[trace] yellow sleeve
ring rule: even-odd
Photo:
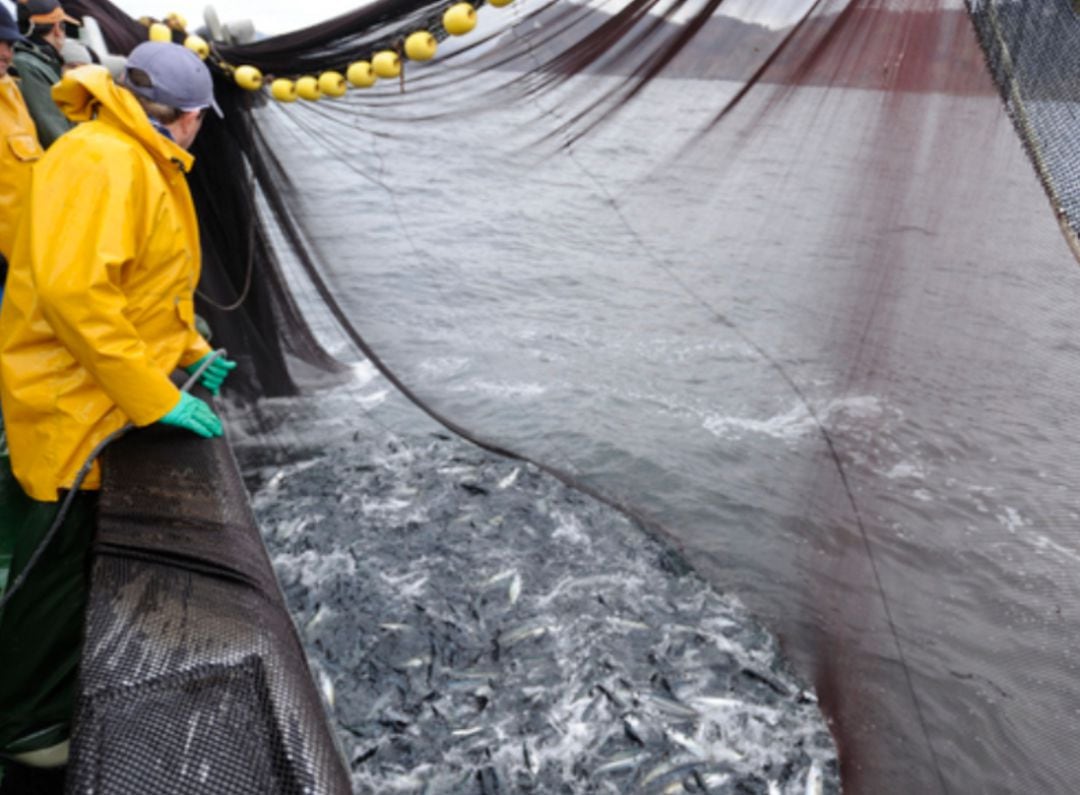
[[[146,210],[145,188],[134,164],[119,157],[109,162],[88,156],[80,161],[69,160],[50,173],[48,197],[32,190],[31,269],[43,315],[61,342],[132,422],[140,426],[153,423],[166,414],[179,400],[179,389],[152,362],[145,343],[125,314],[128,300],[121,287],[121,268],[136,255],[136,214]]]
[[[212,348],[201,335],[197,330],[192,327],[189,336],[187,346],[179,362],[180,367],[186,367],[198,361],[204,356],[212,350]]]

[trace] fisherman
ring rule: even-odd
[[[86,66],[67,72],[52,95],[70,119],[81,123],[56,141],[35,166],[27,211],[20,222],[0,318],[0,404],[9,439],[11,467],[24,495],[9,583],[15,580],[60,512],[58,499],[73,488],[78,472],[96,445],[130,422],[139,427],[161,422],[207,438],[222,435],[222,423],[207,403],[177,388],[168,376],[179,366],[191,371],[210,360],[201,382],[214,394],[235,364],[215,356],[194,327],[193,294],[200,275],[200,246],[195,212],[186,178],[194,159],[188,151],[210,109],[220,116],[208,69],[192,51],[173,43],[145,42],[131,51],[122,87],[114,83],[106,67]],[[85,604],[88,555],[100,475],[96,462],[71,502],[57,533],[0,615],[0,758],[42,767],[65,764]],[[4,507],[0,523],[13,512]]]
[[[17,85],[8,73],[13,59],[13,45],[23,40],[6,5],[0,4],[0,132],[7,143],[0,151],[0,294],[2,294],[7,265],[13,245],[16,223],[29,189],[31,166],[42,154],[34,124]]]
[[[72,124],[52,100],[51,87],[61,79],[63,63],[61,52],[67,38],[65,24],[80,25],[77,20],[65,13],[58,0],[28,0],[18,5],[20,18],[26,18],[28,27],[28,37],[15,45],[14,68],[20,80],[20,87],[31,115],[35,122],[41,145],[47,149],[56,138],[71,128]]]
[[[28,197],[32,165],[42,154],[33,123],[18,87],[8,73],[12,60],[14,42],[21,40],[15,21],[4,4],[0,4],[0,133],[7,144],[0,147],[0,295],[1,299],[18,218]],[[7,448],[3,426],[0,421],[0,524],[4,523],[8,502],[21,500],[20,490],[8,473]],[[0,591],[2,591],[11,559],[15,539],[0,526]]]

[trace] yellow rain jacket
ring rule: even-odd
[[[115,86],[106,68],[86,65],[69,72],[53,90],[53,97],[72,121],[84,122],[57,140],[34,168],[28,210],[19,226],[0,318],[0,398],[14,473],[28,495],[39,501],[56,501],[58,489],[70,487],[81,465],[97,443],[129,421],[143,427],[160,419],[179,402],[179,390],[167,377],[176,367],[190,365],[211,350],[194,328],[193,293],[201,271],[197,220],[185,176],[194,161],[189,153],[157,131],[129,91]],[[94,489],[101,485],[97,463],[81,488]]]
[[[0,152],[0,253],[10,260],[12,252],[17,220],[24,206],[28,194],[32,164],[42,156],[43,151],[38,141],[36,130],[17,85],[10,76],[0,77],[0,134],[4,139]]]

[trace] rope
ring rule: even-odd
[[[203,292],[196,288],[196,295],[209,305],[223,312],[229,312],[238,309],[245,301],[249,293],[252,284],[255,261],[255,248],[257,225],[257,212],[254,206],[254,199],[256,187],[256,179],[254,173],[252,174],[247,195],[251,198],[252,203],[250,209],[251,213],[247,251],[247,264],[244,283],[238,297],[233,303],[226,305],[220,304]]]
[[[75,477],[72,487],[67,491],[56,515],[49,529],[37,546],[23,569],[0,599],[1,611],[24,583],[31,571],[38,562],[49,544],[57,534],[83,481],[89,473],[93,463],[103,450],[114,441],[124,435],[135,426],[130,422],[107,436],[93,448]],[[184,383],[180,388],[181,392],[188,392],[205,370],[218,358],[225,354],[225,349],[218,349],[212,353]]]

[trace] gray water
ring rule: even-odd
[[[650,515],[715,589],[741,597],[794,657],[800,676],[815,681],[846,738],[849,763],[887,791],[1072,792],[1077,788],[1071,760],[1077,599],[1073,452],[1080,435],[1073,408],[1079,276],[997,98],[883,94],[856,90],[758,88],[732,120],[682,162],[667,162],[734,89],[728,84],[658,81],[611,124],[570,148],[529,146],[573,105],[552,94],[464,117],[409,121],[439,107],[438,96],[403,105],[387,94],[327,112],[299,107],[262,114],[294,171],[313,242],[356,326],[407,383],[460,423],[579,477]],[[410,423],[408,412],[386,405],[385,423]],[[348,356],[343,339],[326,324],[327,344]],[[319,133],[320,144],[296,130],[297,122]]]

